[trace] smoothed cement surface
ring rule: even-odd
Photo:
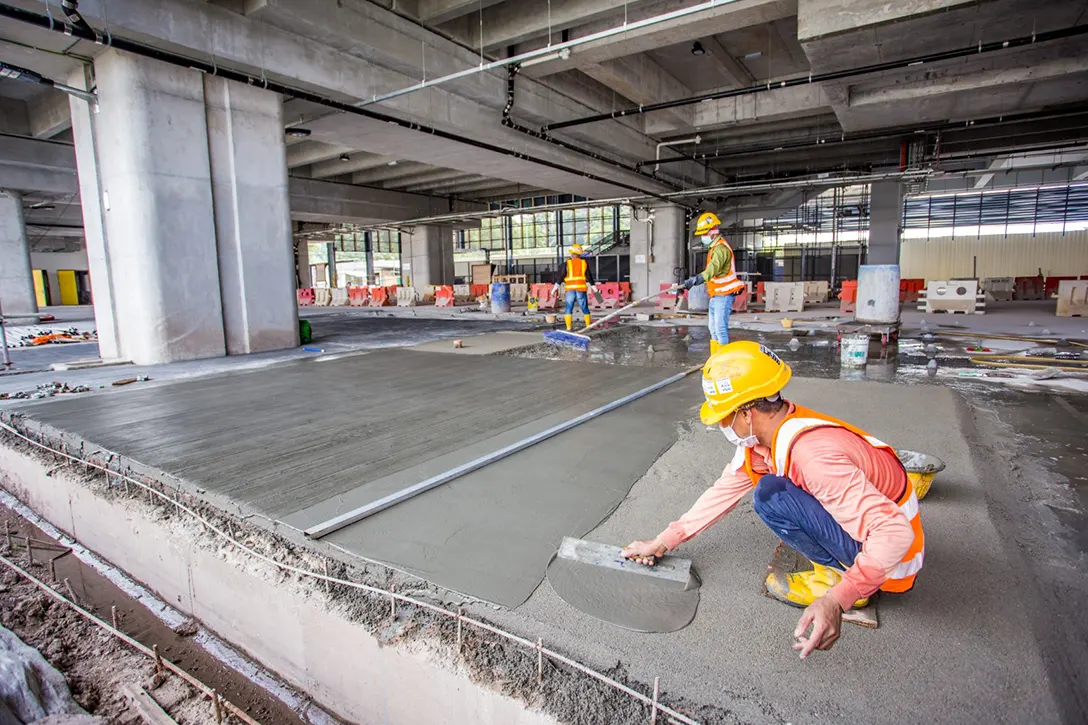
[[[123,393],[60,398],[24,406],[28,416],[219,495],[300,530],[467,462],[676,374],[667,370],[389,350],[322,361],[292,362],[256,371],[149,386]],[[582,535],[609,514],[659,455],[677,439],[675,421],[698,402],[688,391],[664,389],[522,452],[372,516],[323,539],[351,553],[387,563],[449,589],[506,606],[521,604],[541,582],[549,558],[563,535]]]
[[[638,632],[657,633],[674,632],[688,625],[694,617],[698,608],[700,583],[693,571],[685,583],[626,569],[609,568],[578,560],[569,559],[556,555],[547,567],[547,581],[557,595],[573,608],[585,614],[618,627]]]
[[[660,676],[663,693],[721,707],[725,714],[714,722],[769,724],[818,722],[898,725],[904,722],[963,723],[1053,723],[1061,721],[1044,664],[1056,655],[1042,648],[1033,632],[1027,573],[1008,554],[987,506],[987,489],[1003,485],[971,457],[981,447],[955,393],[945,388],[795,378],[786,389],[787,397],[831,415],[840,416],[896,446],[935,454],[948,463],[920,508],[927,539],[926,564],[912,593],[881,596],[879,630],[844,625],[842,637],[831,652],[818,652],[802,663],[791,646],[800,611],[759,595],[760,585],[778,538],[755,516],[749,496],[721,521],[677,550],[677,555],[691,558],[703,582],[698,613],[690,626],[670,634],[644,634],[622,630],[577,611],[544,585],[515,612],[496,612],[491,617],[599,667],[622,661],[631,676],[644,683]],[[582,538],[618,545],[653,536],[682,513],[712,484],[734,452],[721,435],[706,431],[691,414],[687,419],[691,427],[634,487],[613,516]],[[694,378],[678,385],[697,388]]]

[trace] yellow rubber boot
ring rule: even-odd
[[[720,347],[719,343],[711,338],[710,343],[710,354],[713,355],[717,352]]]
[[[776,599],[792,606],[803,608],[808,606],[825,594],[842,579],[842,573],[833,568],[813,563],[813,570],[786,574],[771,571],[765,581],[768,592]],[[858,608],[866,606],[869,600],[865,598],[856,601],[853,607]]]
[[[568,314],[564,316],[565,323],[566,329],[568,331],[572,330],[572,324],[573,316]]]
[[[591,315],[586,314],[586,315],[582,316],[584,317],[584,326],[587,327],[591,324]]]

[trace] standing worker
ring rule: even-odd
[[[775,599],[805,610],[793,634],[802,660],[815,649],[829,650],[839,637],[842,613],[850,608],[864,606],[877,590],[900,593],[911,589],[924,561],[924,538],[916,495],[893,448],[851,425],[785,400],[779,394],[791,377],[791,368],[763,345],[741,340],[722,348],[705,363],[702,382],[705,399],[700,416],[706,425],[717,425],[738,451],[715,484],[700,496],[691,509],[652,540],[632,542],[624,551],[624,556],[646,565],[714,524],[731,511],[749,490],[754,490],[753,510],[782,541],[812,561],[813,570],[787,574],[773,572],[766,577],[766,588]]]
[[[564,281],[565,291],[565,324],[568,331],[572,329],[574,307],[576,302],[581,306],[585,327],[589,326],[591,322],[587,292],[594,289],[594,280],[586,260],[582,258],[584,250],[581,244],[573,244],[569,250],[570,257],[566,262],[566,275]]]
[[[705,271],[684,281],[683,285],[686,291],[697,285],[708,284],[709,299],[708,321],[711,338],[710,351],[712,355],[721,347],[729,343],[729,320],[733,307],[733,301],[736,294],[745,289],[745,285],[737,276],[735,268],[735,256],[729,244],[720,234],[720,219],[714,213],[704,212],[697,220],[695,235],[699,237],[703,245],[709,247]]]

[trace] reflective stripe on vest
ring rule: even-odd
[[[730,267],[727,274],[709,279],[707,283],[709,297],[729,295],[737,293],[746,288],[744,283],[740,281],[736,274],[735,267],[735,256],[731,248],[723,237],[719,237],[711,244],[707,259],[706,271],[710,269],[714,247],[725,246],[730,252]]]
[[[776,432],[771,452],[775,474],[788,477],[791,449],[800,436],[812,430],[824,427],[839,427],[850,431],[864,440],[875,449],[886,449],[896,454],[890,446],[862,430],[844,422],[800,406],[794,406],[794,410],[780,425]],[[899,509],[906,517],[914,533],[914,540],[899,564],[891,572],[879,589],[890,592],[904,592],[912,589],[917,573],[921,570],[924,559],[924,533],[920,518],[918,500],[904,469],[905,491],[896,502]],[[747,447],[744,451],[744,469],[755,487],[761,475],[754,472],[751,457],[751,449]]]
[[[564,284],[567,291],[587,291],[586,271],[588,266],[585,260],[578,258],[567,259],[567,274],[564,280]]]

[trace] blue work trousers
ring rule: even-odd
[[[853,539],[835,520],[815,497],[803,490],[788,478],[775,475],[764,475],[755,488],[753,504],[756,513],[784,543],[814,562],[844,571],[852,565],[861,548],[861,544]]]
[[[729,344],[729,320],[732,313],[734,294],[710,297],[708,319],[710,334],[712,339],[722,345]]]
[[[586,291],[578,291],[568,290],[565,294],[565,314],[572,316],[576,301],[581,308],[583,315],[590,315],[588,300]]]

